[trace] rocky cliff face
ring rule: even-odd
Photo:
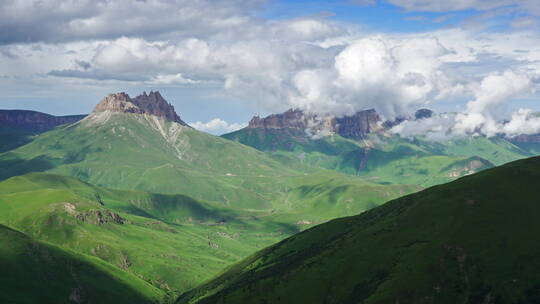
[[[249,123],[248,128],[284,129],[288,128],[302,130],[309,134],[316,134],[324,132],[333,132],[345,137],[354,138],[362,138],[367,134],[379,131],[382,129],[380,122],[382,121],[374,109],[364,111],[360,111],[351,116],[336,117],[328,115],[326,116],[321,116],[311,113],[306,113],[298,109],[291,109],[281,114],[273,114],[264,118],[256,116]]]
[[[147,114],[152,115],[187,126],[187,124],[181,120],[175,111],[173,106],[164,99],[159,92],[155,92],[151,91],[148,95],[146,92],[132,99],[127,93],[118,93],[110,94],[103,98],[95,108],[93,112],[103,112],[107,111],[114,112],[132,113],[139,114]]]
[[[256,116],[251,119],[248,126],[250,128],[283,129],[281,128],[304,129],[307,127],[308,121],[310,119],[309,115],[305,115],[303,111],[296,109],[291,109],[281,114],[273,114],[263,118]]]
[[[345,116],[337,118],[334,118],[335,123],[333,124],[335,129],[338,134],[344,137],[355,138],[362,138],[367,134],[376,132],[382,130],[381,124],[381,120],[379,116],[374,109],[367,110],[358,112],[351,116]]]
[[[60,125],[74,123],[84,118],[86,115],[56,116],[34,111],[22,110],[0,110],[0,127],[13,128],[35,133],[41,133],[52,129]]]

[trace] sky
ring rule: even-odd
[[[245,126],[252,116],[282,112],[292,107],[322,114],[345,115],[373,107],[386,119],[407,116],[420,108],[429,108],[443,114],[425,121],[407,122],[392,130],[404,136],[429,133],[434,139],[452,134],[512,135],[540,132],[540,119],[533,113],[540,110],[538,86],[540,78],[540,7],[535,0],[338,0],[331,1],[235,0],[3,0],[0,12],[0,108],[36,110],[57,115],[89,113],[107,93],[122,92],[135,96],[145,91],[158,90],[175,107],[182,119],[197,128],[215,134],[229,132]]]

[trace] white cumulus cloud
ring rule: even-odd
[[[238,130],[247,126],[247,124],[243,123],[229,123],[219,118],[215,118],[207,122],[202,122],[200,121],[189,123],[189,125],[198,130],[206,132],[213,134],[218,135],[231,132]]]

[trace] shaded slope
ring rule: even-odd
[[[0,127],[0,153],[14,149],[30,142],[35,134],[31,132],[19,129],[6,127]]]
[[[535,237],[540,231],[540,189],[537,184],[540,179],[540,156],[511,163],[395,200],[357,216],[338,219],[303,232],[255,254],[208,283],[182,296],[177,303],[420,303],[537,303],[540,299],[540,258],[540,243]]]
[[[0,268],[4,274],[0,278],[0,302],[5,303],[157,303],[163,296],[163,292],[153,287],[135,276],[125,272],[96,258],[64,250],[48,244],[34,240],[27,236],[0,224]]]

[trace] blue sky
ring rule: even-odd
[[[375,108],[386,117],[403,116],[423,106],[440,111],[479,111],[485,120],[508,117],[519,108],[540,109],[536,100],[540,55],[539,10],[533,0],[453,1],[400,0],[294,1],[230,0],[221,1],[149,0],[144,2],[127,0],[80,2],[57,0],[8,0],[0,11],[0,68],[0,108],[37,110],[59,115],[87,113],[106,93],[124,91],[134,96],[143,91],[158,90],[174,105],[183,119],[215,134],[222,133],[247,122],[254,114],[264,115],[296,107],[309,111],[326,112],[342,115],[366,108]],[[224,122],[218,127],[204,126],[215,118]]]
[[[411,33],[415,32],[430,31],[454,25],[478,13],[472,9],[448,13],[449,12],[424,12],[408,11],[398,6],[383,2],[375,5],[359,5],[349,1],[275,1],[268,3],[260,14],[261,17],[271,19],[288,19],[302,17],[327,16],[328,19],[356,25],[362,29],[369,31],[378,32]]]

